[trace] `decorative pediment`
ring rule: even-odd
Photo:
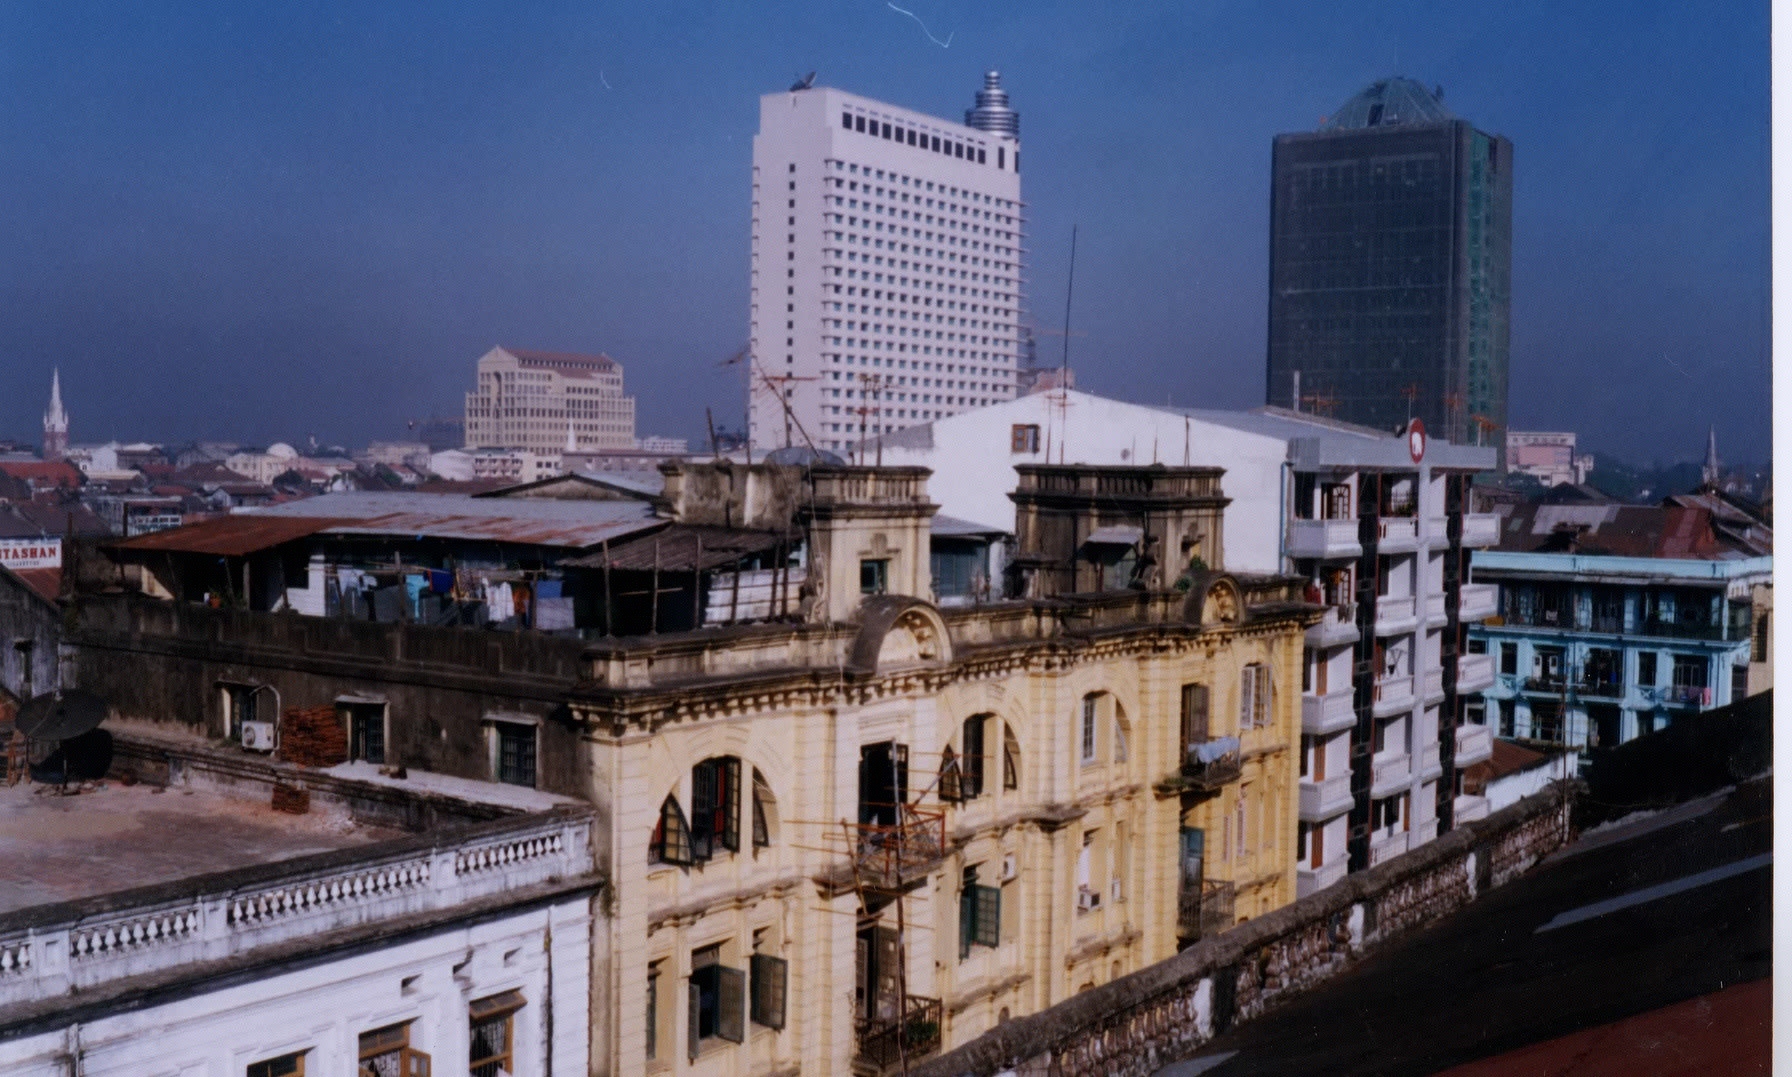
[[[951,643],[946,627],[937,609],[925,602],[900,596],[875,596],[866,600],[861,609],[863,625],[854,648],[855,665],[880,672],[906,667],[941,665],[951,660]]]

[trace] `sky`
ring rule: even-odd
[[[759,98],[801,77],[948,118],[962,118],[986,69],[999,69],[1023,124],[1027,305],[1037,326],[1061,326],[1072,227],[1079,229],[1069,358],[1082,388],[1123,399],[1225,408],[1262,404],[1266,342],[1270,146],[1275,133],[1306,130],[1374,79],[1397,74],[1440,85],[1453,112],[1515,143],[1510,418],[1515,428],[1577,430],[1583,446],[1637,463],[1698,458],[1713,423],[1726,460],[1764,460],[1769,452],[1769,16],[1766,2],[1248,3],[1091,3],[846,0],[780,4],[344,2],[130,4],[0,0],[0,438],[37,441],[52,368],[59,366],[75,442],[215,439],[360,444],[404,436],[407,420],[459,415],[477,358],[493,345],[607,354],[622,362],[642,432],[701,437],[707,406],[721,425],[740,427],[746,398],[740,368],[718,365],[747,339],[750,167]],[[1064,337],[1045,336],[1041,356],[1057,362]]]

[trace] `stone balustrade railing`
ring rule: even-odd
[[[0,917],[0,1007],[51,1000],[132,977],[233,957],[263,947],[385,921],[404,922],[505,892],[593,874],[590,810],[581,808],[475,823],[452,835],[405,838],[28,910]]]
[[[1086,991],[1044,1011],[1009,1021],[958,1048],[909,1067],[912,1077],[1057,1077],[1098,1073],[1115,1077],[1145,1077],[1198,1051],[1211,1038],[1340,973],[1381,945],[1430,924],[1528,869],[1570,838],[1568,786],[1558,785],[1367,871],[1351,875],[1292,904],[1201,941],[1163,962]]]

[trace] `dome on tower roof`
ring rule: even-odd
[[[1434,124],[1447,122],[1456,118],[1443,104],[1441,86],[1431,89],[1403,76],[1376,81],[1349,99],[1320,124],[1320,131],[1356,130],[1382,126]]]

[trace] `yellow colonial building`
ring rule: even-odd
[[[603,830],[596,843],[611,872],[608,917],[594,960],[593,1064],[595,1072],[730,1075],[882,1073],[1176,953],[1178,946],[1294,900],[1302,634],[1320,616],[1293,579],[1224,573],[1222,477],[1218,469],[1023,467],[1014,548],[1001,574],[955,605],[935,593],[944,547],[922,469],[726,467],[670,469],[664,511],[696,538],[689,568],[699,575],[728,528],[781,529],[774,566],[712,577],[688,598],[660,581],[676,543],[654,546],[651,597],[744,621],[747,608],[791,614],[782,620],[595,642],[570,708]]]

